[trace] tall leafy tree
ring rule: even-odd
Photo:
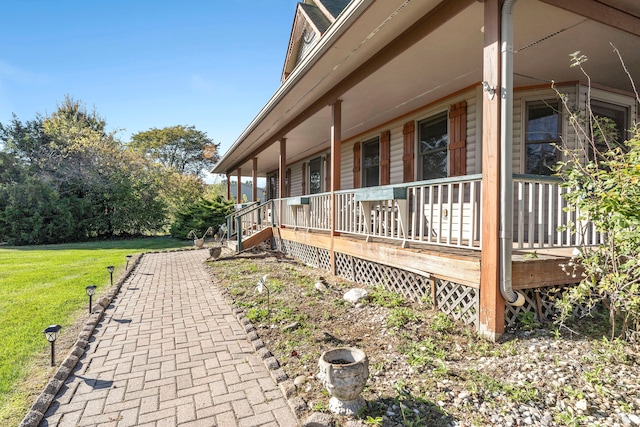
[[[154,128],[133,135],[129,147],[135,151],[140,152],[157,162],[182,174],[202,176],[204,171],[210,169],[219,159],[218,149],[219,145],[214,143],[204,132],[198,130],[193,126],[179,125],[160,129]]]
[[[0,173],[0,240],[20,244],[80,240],[90,238],[155,232],[163,230],[167,223],[167,208],[163,192],[165,175],[162,166],[154,164],[144,157],[125,148],[112,134],[105,131],[106,122],[94,112],[90,112],[79,102],[66,98],[56,111],[48,117],[22,123],[15,116],[8,126],[0,126],[0,146],[4,151],[0,159],[7,168]]]

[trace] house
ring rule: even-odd
[[[244,182],[240,181],[241,188],[240,193],[241,197],[237,197],[238,191],[238,182],[231,180],[231,182],[224,180],[223,179],[222,184],[226,186],[229,191],[227,195],[227,199],[233,199],[240,203],[251,201],[257,201],[261,203],[265,201],[265,189],[254,185],[250,182]],[[255,187],[256,191],[255,197],[253,191]]]
[[[552,305],[545,295],[549,287],[574,283],[559,267],[581,239],[594,244],[602,238],[585,224],[581,236],[558,231],[558,226],[577,219],[576,212],[565,211],[561,187],[548,168],[562,157],[554,145],[575,146],[578,138],[565,115],[558,90],[571,108],[584,109],[588,102],[595,113],[609,117],[625,130],[637,119],[638,107],[629,79],[612,46],[620,52],[631,76],[640,76],[640,3],[634,0],[307,0],[297,5],[280,87],[212,171],[241,178],[244,174],[267,178],[267,200],[258,216],[246,211],[237,222],[252,235],[239,234],[238,247],[271,237],[278,248],[307,263],[363,283],[379,283],[410,298],[428,300],[439,309],[474,326],[489,339],[497,339],[521,311],[533,311],[544,317]],[[584,64],[588,77],[570,63],[570,55],[578,50],[589,59]]]

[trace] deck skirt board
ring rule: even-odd
[[[352,236],[335,236],[334,241],[334,251],[358,258],[406,270],[414,273],[436,277],[479,289],[481,265],[481,252],[476,250],[424,244],[403,248],[398,242],[381,239],[372,239],[367,243],[365,239]],[[562,271],[560,264],[568,262],[569,251],[548,249],[529,255],[524,251],[514,251],[512,269],[512,284],[514,289],[527,289],[563,285],[576,281]],[[292,241],[326,250],[331,249],[331,237],[326,233],[316,231],[310,232],[285,228],[274,228],[274,235],[286,240]]]

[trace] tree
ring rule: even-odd
[[[182,210],[177,213],[176,220],[171,227],[171,233],[172,237],[184,239],[191,230],[195,230],[198,236],[202,235],[208,227],[213,227],[214,230],[218,230],[220,226],[226,223],[225,217],[230,214],[232,210],[233,202],[225,200],[222,196],[212,197],[201,197],[197,202],[187,206],[184,206]]]
[[[80,102],[67,98],[52,115],[22,124],[15,116],[8,126],[0,126],[0,140],[5,151],[0,159],[7,168],[0,173],[0,232],[3,240],[23,244],[44,242],[42,235],[47,243],[55,242],[57,228],[59,242],[145,233],[153,233],[165,230],[167,225],[167,206],[163,191],[166,186],[164,168],[151,162],[141,155],[127,149],[110,133],[105,132],[106,122],[94,112],[88,112]],[[63,219],[65,224],[56,224]]]
[[[219,159],[218,150],[219,144],[215,144],[212,140],[207,137],[206,133],[196,130],[194,126],[186,126],[179,125],[160,129],[155,128],[142,132],[133,135],[129,147],[133,150],[142,153],[157,162],[182,174],[202,176],[204,171],[210,169]]]

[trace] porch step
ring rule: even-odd
[[[267,227],[250,235],[242,240],[242,250],[249,249],[262,243],[273,236],[273,232],[271,227]],[[237,239],[230,240],[226,242],[228,248],[232,249],[234,251],[238,251],[238,243]]]

